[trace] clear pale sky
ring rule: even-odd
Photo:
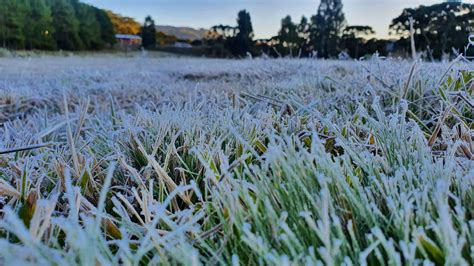
[[[197,28],[209,28],[214,25],[222,24],[229,25],[235,25],[237,12],[241,9],[245,9],[250,12],[255,32],[257,38],[266,38],[276,35],[280,26],[281,19],[287,15],[291,15],[294,21],[299,22],[302,15],[309,17],[316,13],[320,0],[84,0],[82,1],[102,8],[109,9],[117,13],[135,18],[141,22],[148,14],[153,17],[157,25],[189,26]],[[378,37],[387,37],[390,21],[401,13],[403,8],[435,4],[446,0],[343,0],[344,10],[348,23],[352,25],[371,25],[376,31]],[[462,2],[474,3],[474,0],[466,0]]]

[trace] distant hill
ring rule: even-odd
[[[203,29],[196,29],[188,27],[163,26],[159,25],[160,26],[156,26],[157,33],[158,32],[162,32],[166,34],[167,35],[175,36],[179,39],[188,40],[192,40],[192,41],[200,39],[203,39],[206,35],[208,31],[209,30]]]

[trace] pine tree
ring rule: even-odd
[[[345,16],[343,12],[343,5],[341,0],[321,0],[317,15],[313,16],[311,19],[312,23],[311,36],[311,42],[316,50],[317,50],[319,55],[325,58],[335,56],[341,51],[341,37],[346,24]]]
[[[156,29],[154,20],[149,16],[147,17],[146,17],[144,25],[141,30],[142,42],[143,47],[147,48],[151,48],[155,46],[156,44]]]
[[[253,39],[254,35],[253,28],[250,15],[246,10],[243,10],[238,13],[237,24],[238,24],[237,28],[238,32],[232,44],[231,50],[235,56],[245,56],[247,53],[252,51],[253,47]]]

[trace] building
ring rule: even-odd
[[[142,39],[141,37],[137,35],[121,34],[116,34],[115,37],[117,41],[121,48],[137,48],[141,46],[142,44]]]

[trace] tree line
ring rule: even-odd
[[[0,9],[0,45],[7,48],[14,49],[29,49],[52,50],[60,49],[67,50],[99,50],[113,45],[115,41],[115,36],[114,27],[106,11],[87,4],[82,3],[77,0],[1,0]]]
[[[263,54],[274,56],[296,56],[305,57],[314,56],[327,58],[344,57],[358,58],[369,54],[394,55],[406,56],[411,52],[409,19],[413,18],[414,39],[418,53],[428,59],[441,59],[445,54],[462,53],[469,33],[474,32],[474,5],[465,3],[442,3],[429,6],[420,6],[416,8],[406,8],[398,17],[394,18],[390,26],[390,40],[377,39],[374,30],[368,25],[348,25],[343,10],[342,0],[321,0],[315,15],[308,18],[303,16],[297,23],[289,16],[282,19],[280,29],[277,35],[268,39],[255,39],[250,13],[244,10],[237,13],[237,26],[219,25],[212,27],[206,38],[198,43],[206,47],[207,55],[222,57],[244,57],[249,55],[256,56]],[[131,18],[118,15],[75,0],[0,0],[0,45],[9,49],[72,50],[97,50],[110,47],[115,43],[115,33],[141,35],[144,47],[151,49],[158,45],[176,41],[176,38],[156,31],[154,20],[149,16],[142,25]]]
[[[424,53],[425,57],[433,59],[440,59],[445,54],[463,52],[464,47],[467,43],[468,35],[474,33],[474,5],[465,3],[443,3],[430,6],[421,6],[417,8],[408,8],[403,11],[401,15],[394,19],[390,27],[390,33],[395,36],[401,36],[397,43],[403,50],[408,50],[410,45],[410,28],[409,19],[413,17],[413,22],[415,30],[414,35],[414,39],[420,52]]]
[[[410,28],[409,19],[413,18],[414,30],[414,38],[418,52],[428,59],[440,59],[444,54],[462,53],[466,43],[468,35],[474,31],[474,5],[462,3],[442,3],[430,6],[421,6],[417,8],[408,8],[403,10],[402,14],[394,18],[390,26],[390,33],[392,40],[381,40],[375,38],[375,31],[370,26],[362,25],[348,25],[343,10],[342,0],[321,0],[317,13],[309,18],[303,16],[299,23],[295,23],[289,15],[281,20],[281,27],[277,35],[269,39],[259,40],[254,40],[254,34],[250,15],[247,11],[243,10],[238,13],[237,26],[218,25],[213,27],[205,41],[206,44],[213,48],[213,54],[217,56],[225,56],[243,57],[249,54],[256,55],[264,53],[268,55],[279,56],[315,56],[327,58],[342,56],[357,58],[369,54],[379,53],[386,56],[391,52],[405,57],[410,51]]]

